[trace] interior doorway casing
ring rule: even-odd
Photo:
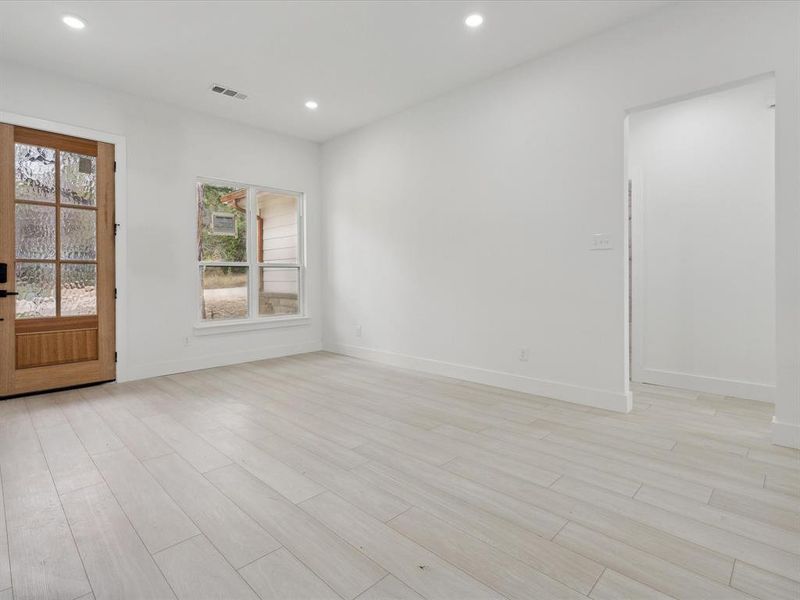
[[[114,176],[115,198],[114,202],[116,227],[115,262],[117,300],[115,321],[117,361],[116,366],[116,381],[120,382],[128,380],[127,323],[127,240],[126,229],[127,217],[126,138],[121,135],[14,113],[0,111],[0,122],[11,125],[104,142],[114,145],[114,157],[116,168]]]

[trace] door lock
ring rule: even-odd
[[[18,292],[14,291],[0,290],[0,298],[3,298],[9,296],[14,296],[18,295]]]

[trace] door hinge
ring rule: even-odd
[[[113,171],[116,172],[117,170],[117,163],[115,160],[113,163]]]
[[[120,224],[118,223],[114,223],[114,235],[115,237],[118,233],[118,229],[120,226]]]
[[[117,293],[117,288],[114,288],[114,299],[116,300],[118,296]]]
[[[116,363],[118,358],[118,354],[115,350],[114,357],[114,362]]]

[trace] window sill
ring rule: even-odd
[[[254,331],[265,329],[288,327],[306,325],[311,322],[310,316],[288,316],[286,317],[280,317],[266,318],[255,320],[233,320],[221,322],[196,323],[193,328],[195,335],[202,336],[208,335],[230,333]]]

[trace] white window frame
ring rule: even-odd
[[[201,335],[303,325],[310,322],[307,307],[306,280],[306,227],[305,223],[306,203],[305,193],[266,186],[198,176],[195,182],[195,204],[198,218],[201,209],[196,194],[196,184],[230,187],[234,189],[246,189],[246,236],[247,258],[246,262],[201,261],[197,257],[195,270],[196,276],[196,321],[194,327],[195,335]],[[298,246],[296,263],[265,263],[257,261],[258,237],[256,195],[261,192],[269,192],[295,196],[297,200]],[[233,266],[246,267],[248,271],[247,285],[248,317],[243,319],[203,320],[202,315],[203,291],[201,270],[203,266]],[[263,268],[285,268],[298,269],[298,315],[259,315],[259,296],[257,283]],[[200,232],[195,231],[195,246]],[[198,228],[201,221],[197,218]]]

